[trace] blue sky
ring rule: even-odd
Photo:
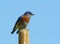
[[[35,14],[31,19],[29,24],[27,28],[29,29],[30,33],[30,44],[60,44],[60,0],[0,0],[0,44],[18,44],[18,36],[15,32],[12,36],[10,33],[11,32],[18,17],[22,15],[24,12],[29,11],[30,11]]]

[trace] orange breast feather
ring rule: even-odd
[[[30,17],[24,16],[23,17],[23,21],[24,21],[28,23],[30,19],[28,18]]]

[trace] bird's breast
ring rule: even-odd
[[[28,16],[23,16],[22,21],[23,19],[23,21],[28,23],[30,19]]]

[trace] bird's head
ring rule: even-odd
[[[23,14],[26,15],[30,17],[34,15],[32,12],[28,11]]]

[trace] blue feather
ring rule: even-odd
[[[22,19],[21,15],[17,20],[15,24],[16,24]]]

